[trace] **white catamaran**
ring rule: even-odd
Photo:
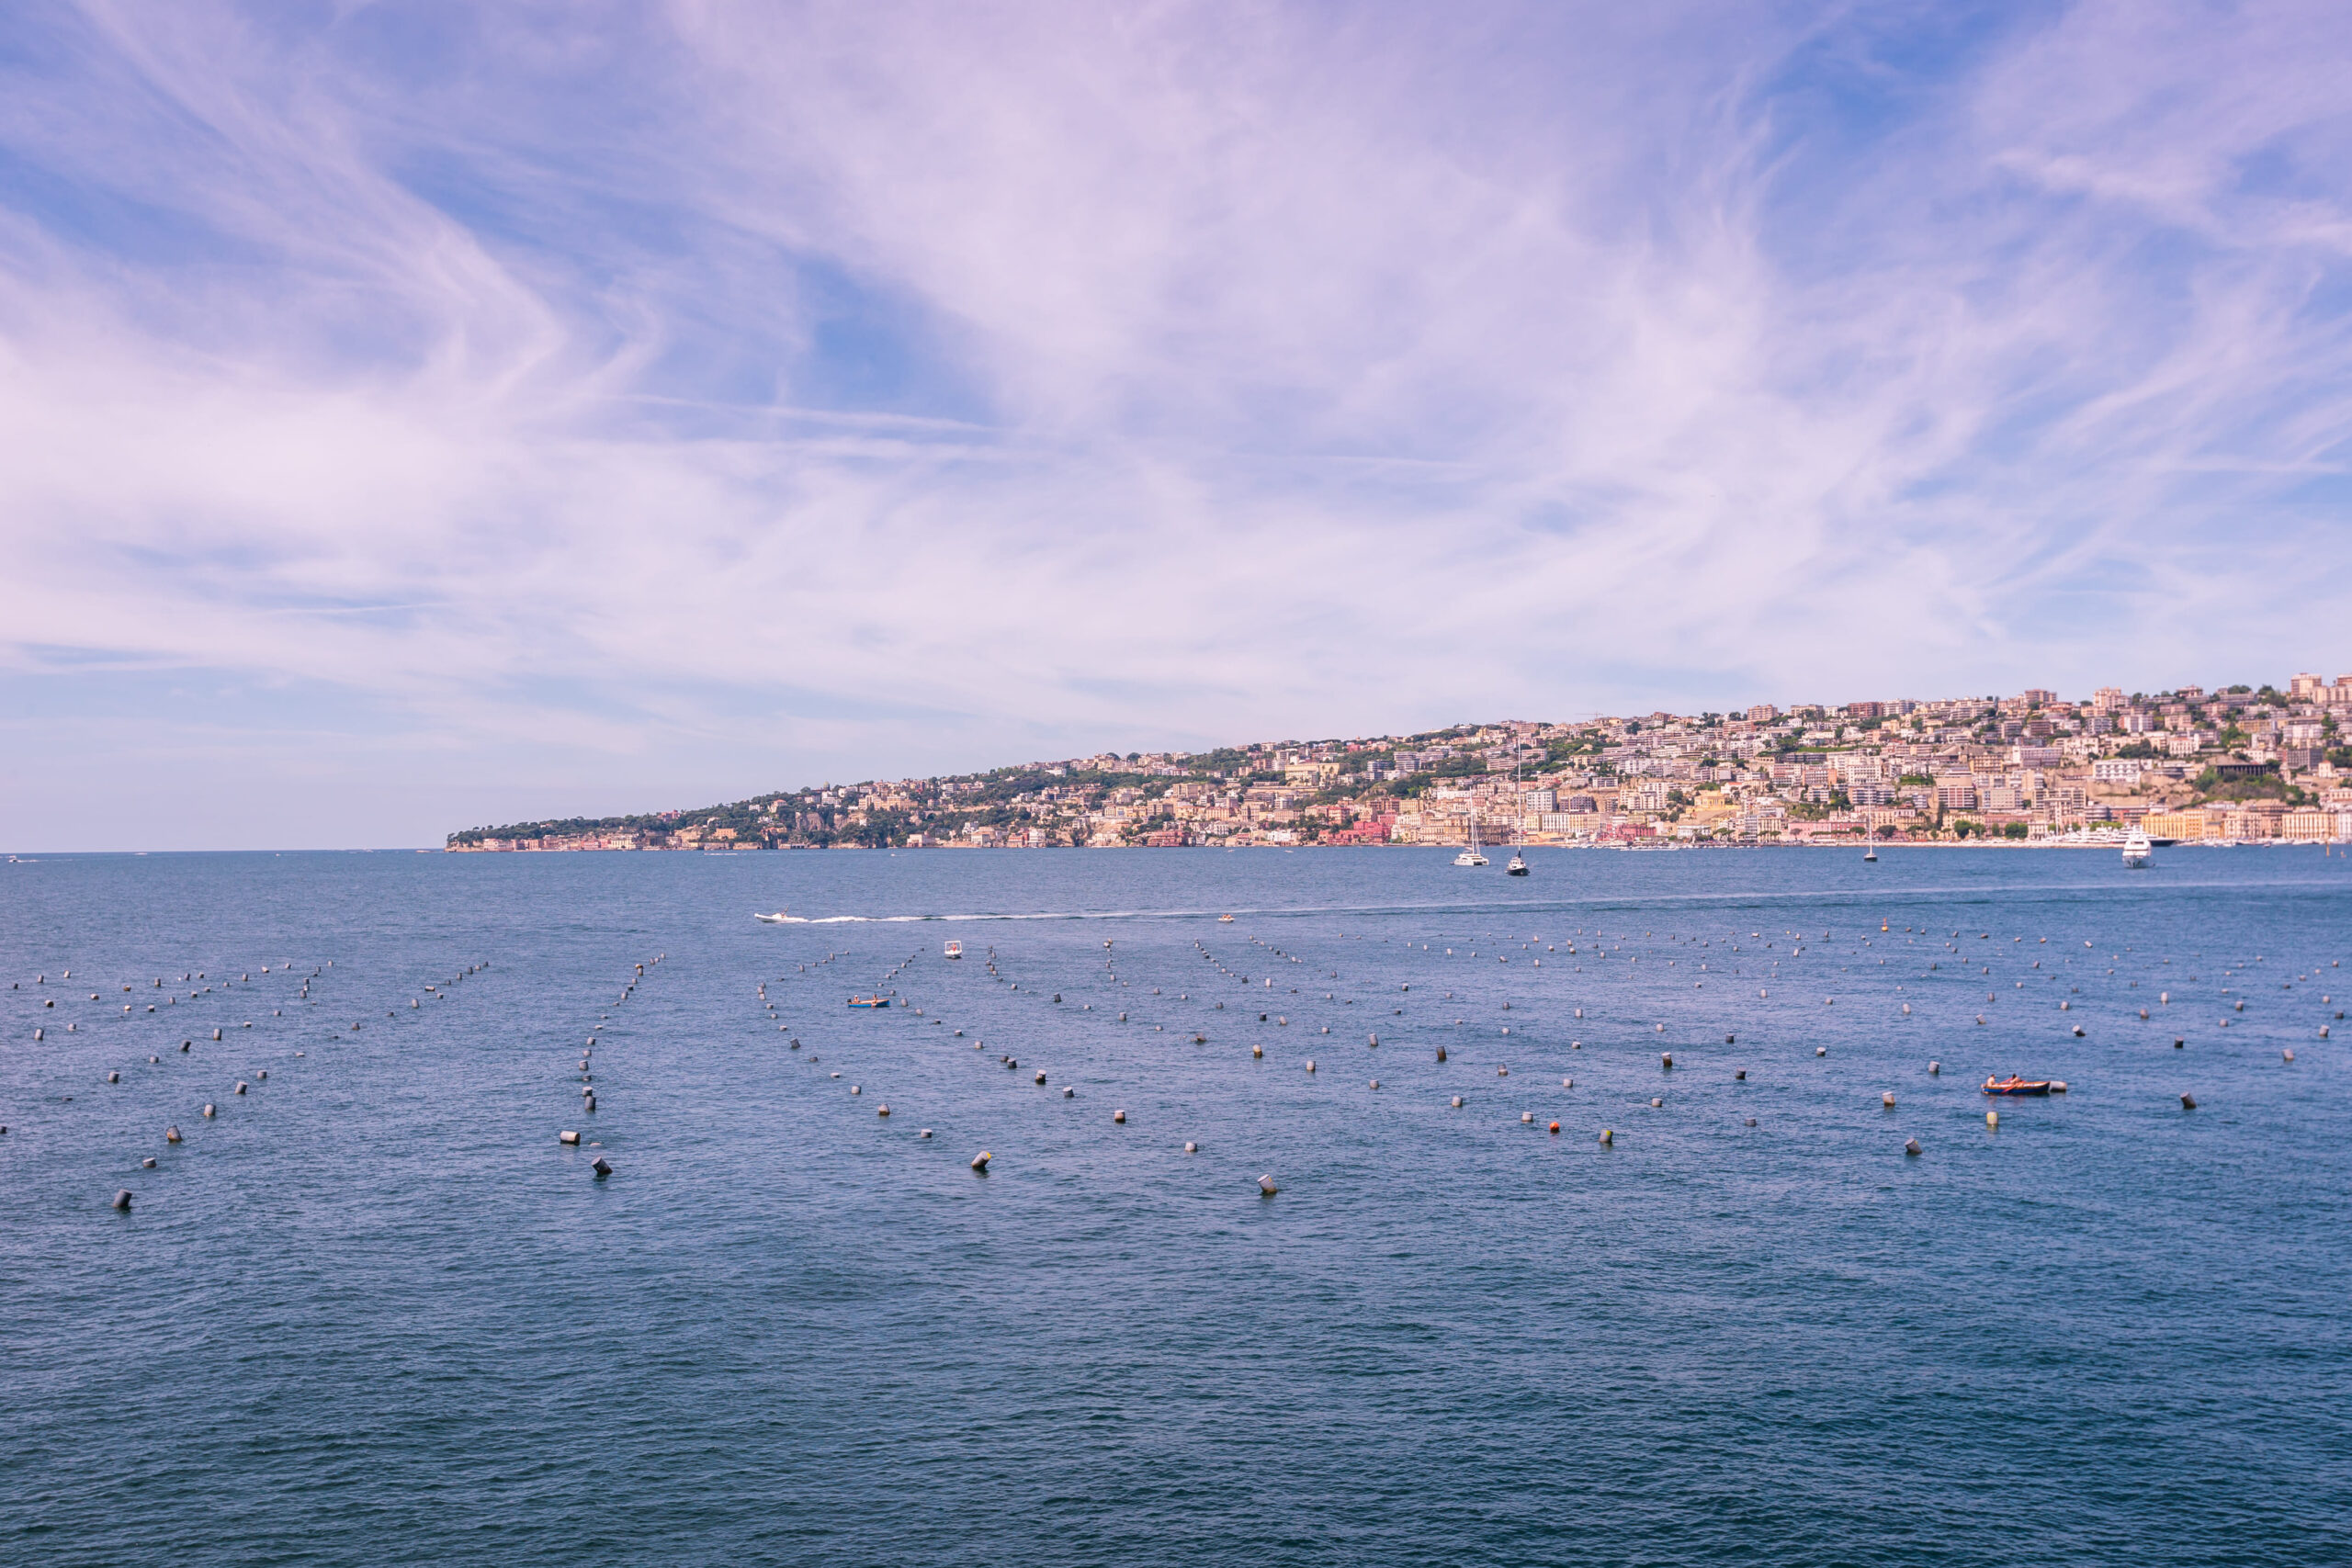
[[[1491,863],[1480,852],[1476,818],[1475,808],[1469,818],[1469,841],[1467,847],[1454,858],[1453,864],[1461,867],[1486,867]]]

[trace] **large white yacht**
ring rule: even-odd
[[[2149,837],[2142,828],[2135,826],[2131,831],[2124,843],[2121,852],[2122,863],[2127,868],[2139,869],[2146,867],[2152,855],[2152,846]]]

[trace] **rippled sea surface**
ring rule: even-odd
[[[2317,850],[2173,851],[2136,874],[2102,852],[1891,850],[1873,866],[1849,852],[1532,853],[1532,878],[1453,869],[1442,851],[56,857],[0,867],[0,1560],[25,1562],[1524,1563],[2317,1563],[2352,1559],[2352,1079],[2346,1067],[2352,864]],[[2063,1078],[2067,1094],[1987,1104],[1987,1074]]]

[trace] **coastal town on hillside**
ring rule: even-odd
[[[678,850],[718,852],[812,848],[1193,847],[1504,844],[1629,847],[1890,842],[2109,843],[2134,827],[2160,843],[2352,840],[2352,675],[2296,674],[2287,685],[2132,694],[2103,687],[2083,702],[2032,689],[2012,696],[1752,707],[1739,713],[1649,714],[1575,723],[1498,722],[1403,737],[1262,743],[1206,752],[1106,753],[950,776],[778,791],[732,804],[631,817],[525,823],[452,833],[450,852]]]

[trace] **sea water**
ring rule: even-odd
[[[0,1559],[20,1562],[1521,1563],[2312,1563],[2352,1560],[2352,1084],[2340,1011],[2352,979],[2352,865],[2313,848],[2167,852],[2138,873],[2103,852],[1891,849],[1873,865],[1849,852],[1531,852],[1532,878],[1452,868],[1443,851],[51,857],[0,867]],[[2064,1096],[1988,1100],[1985,1077],[2062,1078]]]

